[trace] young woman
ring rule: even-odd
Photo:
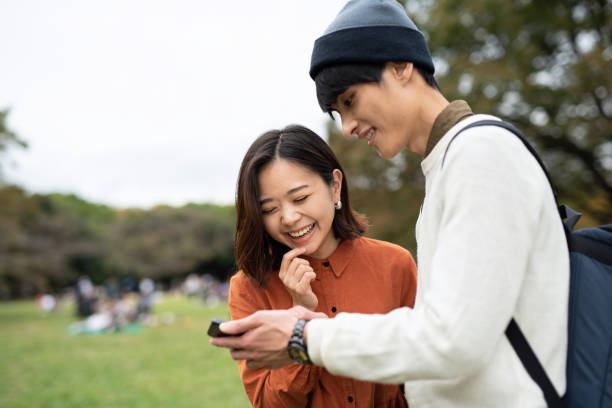
[[[269,131],[254,141],[243,160],[238,181],[236,198],[237,222],[234,257],[240,270],[231,280],[229,303],[232,319],[240,319],[262,309],[287,309],[297,304],[332,317],[342,312],[370,313],[385,313],[402,306],[413,307],[416,290],[416,266],[410,253],[397,245],[363,237],[368,227],[365,218],[351,209],[346,177],[334,154],[324,140],[307,128],[295,125],[279,130]],[[406,403],[400,386],[375,384],[332,375],[323,368],[308,364],[302,365],[294,364],[275,370],[247,368],[247,361],[239,361],[239,369],[246,392],[254,407],[345,407],[348,403],[368,407],[405,407]]]

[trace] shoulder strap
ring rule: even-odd
[[[514,349],[529,375],[538,385],[542,391],[548,407],[553,408],[562,408],[564,404],[545,371],[514,318],[512,318],[506,329],[505,333],[509,341]],[[450,146],[457,136],[466,130],[474,127],[485,126],[495,126],[504,128],[517,136],[523,143],[531,153],[540,165],[546,176],[553,191],[555,202],[558,202],[556,193],[550,177],[541,159],[533,147],[520,131],[514,126],[507,122],[496,120],[482,120],[469,124],[455,134],[447,146],[441,164],[443,167],[445,158]],[[581,215],[565,205],[559,207],[559,214],[562,220],[566,218],[569,220],[564,226],[566,236],[569,240],[571,230]],[[571,222],[571,226],[568,231],[568,226]]]
[[[514,318],[512,318],[506,329],[505,333],[526,370],[531,378],[538,384],[542,391],[548,407],[551,408],[563,408],[564,404],[535,354]]]
[[[456,133],[448,144],[445,151],[442,162],[442,167],[444,164],[444,160],[453,141],[463,132],[471,128],[483,126],[492,126],[501,127],[516,135],[523,143],[538,162],[545,174],[547,179],[553,190],[555,201],[558,202],[557,197],[552,180],[544,164],[536,151],[530,143],[520,131],[512,124],[504,121],[488,119],[490,120],[482,120],[474,122],[464,127]]]

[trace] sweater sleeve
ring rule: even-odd
[[[312,390],[317,384],[323,368],[312,365],[303,365],[293,364],[280,369],[270,370],[264,368],[256,369],[247,368],[245,361],[239,361],[238,365],[242,382],[248,397],[254,408],[275,407],[283,408],[306,407]],[[232,278],[230,285],[230,290],[228,302],[232,319],[240,319],[262,309],[272,309],[260,293],[255,293],[258,289],[244,275],[240,273]]]
[[[435,247],[427,275],[427,291],[422,293],[414,309],[404,307],[383,315],[340,314],[335,319],[316,319],[307,324],[307,338],[310,357],[315,364],[325,366],[329,372],[369,381],[388,383],[433,379],[454,379],[468,375],[486,364],[503,338],[505,329],[513,313],[524,277],[533,235],[543,200],[549,199],[550,191],[541,171],[517,139],[509,135],[500,143],[492,142],[493,138],[475,134],[471,137],[458,138],[446,159],[443,178],[435,195],[427,198],[430,205],[439,206],[441,214],[438,227],[426,244]]]

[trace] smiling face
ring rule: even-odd
[[[331,185],[327,185],[323,178],[306,167],[284,159],[275,159],[262,168],[258,175],[258,180],[262,218],[266,232],[275,240],[291,248],[306,247],[306,255],[322,259],[331,255],[340,242],[334,235],[332,228],[335,212],[334,203],[340,199],[342,176],[341,170],[334,170],[333,175],[334,179]]]
[[[375,148],[381,157],[389,159],[398,154],[404,147],[408,147],[411,151],[420,153],[420,143],[417,147],[418,131],[421,124],[419,109],[422,101],[414,82],[412,63],[402,65],[388,65],[384,68],[380,82],[368,82],[351,85],[339,96],[332,108],[340,114],[342,122],[342,132],[347,139],[353,136],[367,140],[369,146]]]

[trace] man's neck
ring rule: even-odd
[[[434,91],[426,94],[423,99],[421,106],[420,114],[418,120],[420,124],[415,133],[414,143],[408,146],[408,149],[418,154],[422,157],[426,157],[428,142],[434,123],[440,114],[449,104],[445,97],[438,91]]]
[[[441,138],[455,125],[466,117],[473,115],[472,110],[466,102],[462,100],[456,100],[447,105],[440,113],[435,120],[428,138],[424,158],[430,153]]]

